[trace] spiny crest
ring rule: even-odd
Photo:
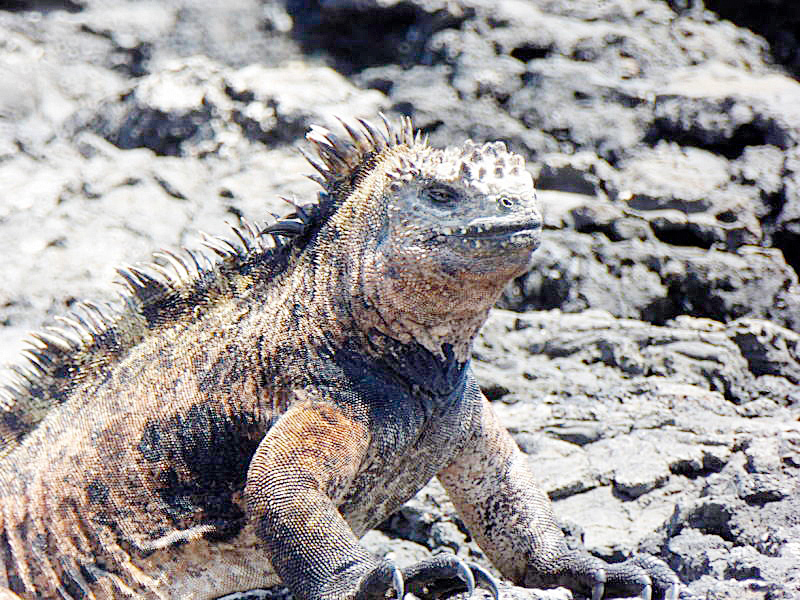
[[[330,194],[334,194],[343,183],[347,183],[370,158],[386,149],[402,145],[412,146],[416,145],[427,146],[427,138],[419,131],[415,132],[409,117],[402,117],[398,125],[392,125],[381,112],[380,116],[385,127],[385,133],[364,120],[357,118],[358,124],[352,125],[341,119],[337,119],[348,133],[349,139],[337,136],[323,127],[314,126],[305,137],[316,146],[318,159],[303,152],[306,159],[320,174],[309,176],[319,184]]]
[[[382,114],[385,133],[362,119],[354,126],[340,120],[350,139],[343,139],[320,127],[313,127],[306,137],[317,147],[318,159],[305,155],[320,175],[311,177],[325,188],[314,202],[303,204],[284,198],[295,209],[289,215],[258,228],[246,222],[240,227],[233,227],[234,240],[202,234],[203,251],[184,250],[179,254],[164,250],[154,254],[155,261],[145,265],[118,269],[119,281],[124,288],[118,305],[81,303],[66,317],[56,319],[60,325],[30,336],[29,347],[23,351],[28,364],[12,366],[10,380],[0,383],[0,456],[7,454],[56,406],[65,402],[74,387],[97,380],[107,366],[117,361],[155,329],[193,317],[220,299],[234,296],[242,277],[257,271],[259,277],[267,281],[287,268],[290,252],[304,247],[333,211],[336,194],[375,155],[389,148],[405,144],[427,146],[420,132],[415,133],[409,118],[403,118],[397,126],[392,126]]]
[[[23,353],[26,364],[11,365],[8,380],[0,383],[0,456],[7,454],[31,431],[35,428],[52,408],[66,401],[72,388],[96,379],[104,368],[118,360],[157,328],[197,316],[199,311],[212,306],[221,298],[234,297],[237,278],[258,269],[261,276],[268,279],[284,269],[295,237],[302,233],[318,211],[317,203],[295,206],[295,212],[260,229],[245,220],[240,227],[232,227],[235,240],[201,233],[202,250],[183,249],[180,253],[162,250],[153,254],[155,260],[148,264],[118,269],[118,282],[123,289],[118,302],[101,304],[82,302],[75,305],[68,316],[55,318],[57,325],[30,335]]]

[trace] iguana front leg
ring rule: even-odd
[[[638,595],[649,600],[653,591],[657,598],[678,599],[678,579],[665,563],[649,556],[638,556],[619,564],[607,564],[585,552],[569,551],[555,521],[549,498],[537,485],[522,453],[498,419],[488,402],[482,395],[477,401],[479,407],[465,448],[438,476],[471,533],[503,575],[517,584],[529,587],[555,587],[560,585],[591,595],[593,600],[621,595]],[[477,385],[473,383],[468,393],[478,394]]]
[[[346,415],[334,405],[322,402],[303,402],[294,406],[276,422],[259,445],[250,464],[245,491],[249,516],[268,551],[273,568],[298,600],[381,600],[392,589],[396,598],[403,598],[405,579],[412,590],[424,580],[456,577],[466,581],[469,592],[474,588],[474,574],[491,589],[491,576],[479,567],[468,565],[453,555],[446,557],[438,556],[402,571],[389,561],[377,559],[363,548],[335,505],[343,497],[361,465],[370,442],[370,433],[364,423]]]
[[[396,575],[390,565],[383,565],[362,547],[334,503],[341,498],[355,475],[368,447],[370,435],[365,426],[329,403],[304,401],[293,406],[274,424],[258,447],[249,466],[245,491],[249,519],[254,523],[257,534],[269,550],[272,567],[296,597],[303,600],[355,598],[359,591],[384,584],[389,587]]]

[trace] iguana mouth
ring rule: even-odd
[[[476,219],[464,227],[441,227],[438,232],[437,239],[443,240],[448,239],[457,239],[464,245],[471,247],[479,248],[483,245],[490,246],[525,246],[530,245],[537,240],[542,225],[541,218],[537,215],[529,215],[524,218],[510,219]]]

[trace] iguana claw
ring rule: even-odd
[[[592,600],[602,600],[605,588],[604,582],[598,582],[594,584],[592,592]]]
[[[467,587],[467,595],[471,597],[475,589],[475,578],[469,566],[462,560],[460,558],[454,557],[454,559],[457,563],[457,574],[465,583]]]
[[[491,593],[494,600],[499,600],[499,584],[495,578],[487,571],[482,567],[473,563],[468,563],[476,582],[480,584]]]
[[[402,573],[399,569],[395,567],[392,574],[392,583],[395,594],[395,598],[398,600],[403,600],[405,595],[405,586],[403,577]]]

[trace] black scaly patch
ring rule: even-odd
[[[152,419],[147,422],[137,448],[143,459],[161,469],[156,476],[159,483],[156,493],[163,503],[164,510],[177,527],[184,518],[192,517],[193,522],[214,525],[215,532],[205,537],[216,540],[226,540],[236,536],[244,524],[245,514],[233,500],[233,493],[243,490],[249,464],[263,433],[254,415],[246,414],[228,415],[211,403],[194,405],[184,412],[165,420]]]

